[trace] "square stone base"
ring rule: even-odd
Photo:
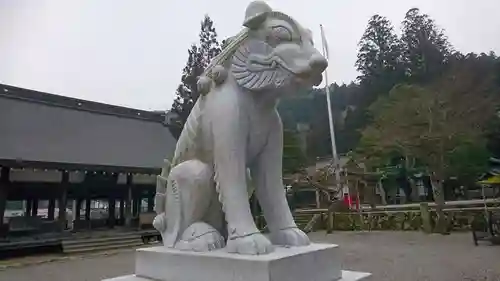
[[[277,247],[275,252],[265,255],[250,256],[246,255],[229,254],[222,250],[204,253],[188,252],[162,247],[157,247],[138,249],[136,253],[135,275],[126,276],[103,280],[104,281],[197,281],[206,280],[229,281],[340,281],[353,281],[362,279],[369,276],[369,273],[364,273],[341,270],[338,249],[338,245],[328,244],[312,244],[306,247]]]
[[[360,272],[359,272],[342,270],[342,277],[339,279],[332,279],[328,281],[348,281],[369,280],[366,278],[372,275],[370,273]],[[106,279],[102,281],[156,281],[148,278],[139,277],[135,275],[126,275],[128,276],[123,276],[110,279]],[[230,281],[237,280],[246,281],[243,279],[239,279],[235,278]],[[210,279],[203,279],[206,280],[212,280]],[[312,280],[314,279],[310,279],[308,280]]]

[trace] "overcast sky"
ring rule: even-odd
[[[147,110],[169,109],[172,102],[182,69],[187,59],[187,50],[191,44],[196,42],[202,18],[206,13],[213,19],[221,40],[236,33],[240,30],[248,0],[25,0],[0,0],[0,82],[7,84],[74,97]],[[500,0],[346,0],[342,1],[324,0],[271,0],[267,2],[275,9],[287,13],[315,32],[316,43],[320,45],[319,24],[324,24],[330,51],[330,65],[328,72],[330,81],[339,83],[352,81],[357,75],[354,65],[356,59],[357,45],[369,18],[376,13],[387,16],[398,29],[406,11],[414,6],[433,17],[439,25],[444,28],[452,44],[462,52],[486,52],[493,50],[500,54]]]

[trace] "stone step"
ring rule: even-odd
[[[144,244],[140,233],[127,233],[125,234],[117,234],[112,236],[96,237],[88,238],[84,237],[80,237],[75,239],[67,239],[62,241],[63,253],[77,253],[97,251],[140,246]]]
[[[64,253],[69,254],[81,253],[85,253],[101,251],[112,250],[126,248],[132,248],[139,247],[145,245],[140,241],[122,241],[124,242],[110,244],[96,245],[87,245],[83,247],[80,247],[64,249]]]
[[[108,236],[103,237],[87,238],[82,237],[80,238],[62,240],[63,246],[69,246],[79,244],[91,244],[96,242],[107,241],[111,242],[113,241],[128,240],[137,239],[141,239],[141,235],[139,234],[128,234],[124,235]]]
[[[136,238],[131,238],[115,240],[102,240],[87,242],[89,241],[83,241],[80,243],[76,243],[64,245],[62,246],[66,249],[72,249],[90,247],[102,246],[109,245],[126,243],[137,242],[141,242],[142,244],[142,239],[135,237]]]

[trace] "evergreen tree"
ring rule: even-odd
[[[359,43],[359,50],[356,63],[357,70],[362,74],[358,79],[362,82],[376,82],[377,86],[382,87],[381,91],[388,91],[404,73],[402,70],[402,56],[401,43],[394,31],[393,26],[387,18],[379,15],[375,15],[370,18],[367,27]]]
[[[336,132],[337,148],[339,152],[344,153],[355,148],[361,136],[359,130],[365,127],[370,120],[367,110],[368,106],[375,101],[380,94],[388,93],[394,85],[405,80],[404,70],[404,66],[402,62],[402,45],[396,34],[390,21],[385,17],[378,15],[374,15],[370,19],[364,33],[359,42],[359,49],[357,59],[355,65],[357,69],[361,74],[358,78],[359,84],[353,83],[335,88],[333,97],[341,97],[343,106],[341,107],[342,119],[336,119]],[[333,100],[339,102],[335,98]]]
[[[405,18],[402,23],[402,39],[404,50],[404,55],[406,66],[406,72],[410,77],[412,82],[429,82],[444,71],[446,65],[453,52],[452,47],[444,33],[427,14],[422,14],[418,8],[412,8],[406,14]]]
[[[297,131],[292,130],[284,130],[283,135],[283,172],[288,174],[300,172],[306,165],[307,160],[300,146],[300,142]]]
[[[175,113],[175,117],[172,119],[172,123],[170,127],[170,131],[177,140],[181,133],[183,127],[198,97],[197,86],[197,77],[203,73],[204,69],[202,63],[201,55],[197,46],[193,44],[188,52],[188,61],[185,67],[184,67],[181,79],[181,83],[178,87],[176,93],[176,97],[171,108],[171,112]]]
[[[211,60],[221,52],[221,46],[217,39],[217,34],[213,22],[207,14],[201,24],[201,30],[199,35],[200,39],[200,52],[202,56],[202,64],[205,68],[209,64]]]
[[[173,119],[173,124],[171,124],[170,129],[175,138],[178,139],[185,123],[192,109],[198,98],[199,94],[197,90],[197,80],[200,75],[202,75],[205,69],[213,58],[219,54],[221,50],[220,45],[217,39],[217,35],[213,22],[207,14],[201,24],[201,30],[199,36],[199,45],[193,44],[188,51],[188,60],[181,77],[181,83],[178,87],[176,93],[176,97],[173,103],[171,111],[176,115]]]

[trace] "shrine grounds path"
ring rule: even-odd
[[[340,245],[341,249],[343,269],[373,272],[372,281],[500,281],[500,246],[491,246],[485,242],[477,247],[473,245],[470,233],[455,233],[445,236],[435,234],[427,235],[416,232],[337,232],[328,236],[323,232],[317,232],[310,235],[314,241],[335,243]],[[0,268],[0,281],[25,281],[29,280],[50,281],[99,281],[104,278],[133,273],[134,253],[131,249],[112,253],[76,257],[33,265],[10,268]]]

